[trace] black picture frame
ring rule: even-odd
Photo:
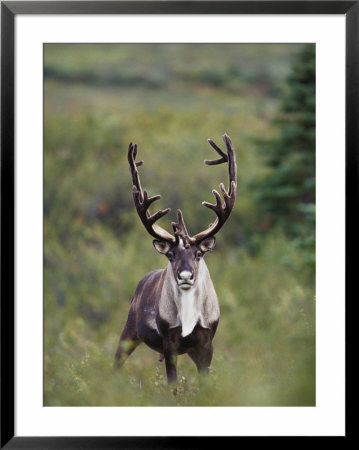
[[[358,220],[354,211],[358,206],[359,102],[359,1],[162,1],[3,1],[1,5],[1,154],[1,334],[1,436],[0,447],[8,449],[72,449],[159,448],[197,448],[209,445],[227,445],[227,437],[104,437],[27,437],[14,435],[15,416],[14,393],[14,284],[15,280],[14,265],[14,181],[14,61],[15,17],[19,14],[270,14],[334,14],[345,15],[346,25],[346,300],[350,292],[354,292],[354,267],[350,264],[357,241]],[[350,431],[347,422],[345,437],[349,437]]]

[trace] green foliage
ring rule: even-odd
[[[289,236],[286,230],[271,228],[259,234],[256,224],[259,205],[253,201],[253,182],[268,172],[267,162],[258,152],[253,136],[272,138],[279,127],[273,123],[279,89],[288,73],[290,56],[302,46],[292,45],[45,45],[44,200],[44,404],[48,406],[124,406],[315,405],[315,313],[313,272],[303,257],[301,234]],[[165,266],[165,260],[153,250],[151,237],[147,234],[134,211],[126,151],[130,141],[139,143],[139,158],[146,162],[140,169],[142,183],[151,195],[161,193],[162,197],[152,208],[172,207],[172,212],[160,221],[168,230],[178,207],[183,211],[190,233],[196,233],[213,220],[213,213],[200,205],[203,200],[212,201],[211,190],[227,179],[226,167],[207,167],[202,161],[216,156],[206,141],[209,136],[221,145],[220,137],[225,131],[230,135],[237,150],[239,197],[230,219],[218,236],[215,251],[206,258],[221,304],[221,319],[214,342],[215,350],[212,371],[208,379],[199,380],[194,365],[187,356],[179,357],[179,380],[176,387],[168,388],[163,363],[158,362],[156,353],[141,344],[120,372],[113,370],[113,358],[136,285],[147,272]],[[253,242],[257,243],[257,253],[248,252]],[[149,78],[159,80],[155,86]]]
[[[214,53],[209,45],[175,44],[142,44],[141,46],[133,44],[119,45],[95,44],[73,44],[70,53],[60,44],[45,45],[45,58],[44,77],[63,82],[78,83],[96,86],[115,86],[143,88],[152,90],[177,88],[182,85],[192,85],[192,89],[201,88],[218,88],[241,93],[248,88],[271,95],[278,95],[278,83],[287,69],[286,56],[288,52],[288,46],[279,44],[275,47],[267,45],[251,45],[243,46],[224,44],[217,44]],[[273,57],[277,64],[270,64]],[[253,58],[254,52],[258,57]]]
[[[304,250],[303,255],[309,265],[313,266],[315,259],[315,161],[315,46],[310,44],[304,46],[297,54],[288,77],[279,112],[275,120],[278,130],[278,135],[271,139],[261,142],[261,150],[264,155],[268,170],[256,183],[255,199],[259,214],[258,220],[260,229],[266,230],[274,226],[279,226],[293,241],[293,245]]]

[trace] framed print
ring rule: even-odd
[[[57,448],[198,447],[227,438],[255,437],[346,436],[345,301],[352,284],[349,260],[358,223],[350,215],[357,191],[358,117],[358,2],[317,2],[202,2],[14,2],[2,2],[2,147],[1,446],[5,448]]]

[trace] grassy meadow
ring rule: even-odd
[[[171,44],[82,44],[46,44],[44,52],[44,406],[315,406],[315,283],[313,262],[297,243],[296,236],[289,236],[279,227],[268,225],[265,217],[259,214],[254,200],[259,180],[269,171],[259,139],[274,139],[281,127],[275,120],[281,98],[286,89],[292,62],[301,45]],[[217,236],[216,248],[206,259],[221,306],[221,318],[214,341],[214,353],[211,375],[200,383],[193,363],[186,354],[178,358],[178,383],[176,391],[167,387],[164,363],[158,361],[158,355],[143,344],[131,355],[122,371],[113,369],[114,353],[129,310],[129,304],[139,280],[149,271],[166,266],[167,260],[153,249],[152,240],[137,216],[133,203],[127,153],[129,141],[136,142],[145,165],[140,167],[141,182],[151,195],[161,194],[161,199],[150,209],[171,207],[171,212],[159,221],[169,232],[178,208],[182,209],[190,234],[196,234],[213,220],[214,213],[201,205],[202,200],[213,202],[212,189],[217,189],[222,180],[227,187],[227,167],[203,165],[203,159],[215,159],[216,154],[207,142],[208,137],[224,148],[221,137],[225,132],[230,136],[237,152],[238,180],[238,198],[230,219]]]

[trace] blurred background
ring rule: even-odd
[[[44,406],[222,406],[315,406],[315,45],[294,44],[45,44],[44,49]],[[207,142],[210,137],[224,149],[221,137],[226,132],[236,148],[238,172],[238,198],[230,219],[217,236],[216,249],[205,258],[220,301],[221,318],[214,342],[214,355],[211,374],[200,388],[195,367],[187,355],[179,356],[177,395],[167,388],[164,363],[158,362],[158,355],[143,344],[129,358],[122,373],[113,370],[113,358],[137,282],[149,271],[167,266],[166,259],[153,249],[152,238],[145,230],[133,207],[127,152],[129,142],[137,142],[143,165],[140,169],[142,183],[150,195],[161,194],[162,198],[151,208],[173,208],[159,223],[168,230],[178,208],[182,209],[190,234],[197,233],[213,221],[214,213],[200,203],[214,200],[211,191],[223,181],[228,186],[226,166],[205,166],[203,159],[214,159],[217,155]]]

